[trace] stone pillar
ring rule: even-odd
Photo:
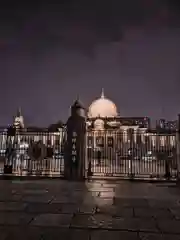
[[[67,123],[67,140],[65,148],[65,160],[64,158],[65,166],[65,171],[64,169],[65,178],[71,180],[83,180],[85,177],[85,172],[86,140],[86,116],[84,108],[77,99],[74,104],[71,108],[71,115],[68,120]]]

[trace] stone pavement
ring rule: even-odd
[[[108,240],[125,239],[154,240],[159,239],[168,240],[172,240],[180,239],[180,190],[175,183],[158,183],[136,182],[122,181],[116,182],[96,181],[81,183],[55,179],[52,180],[38,180],[20,181],[0,180],[0,240],[27,239],[35,240],[37,239],[54,240],[52,239],[75,240],[80,239],[97,240],[101,239]]]

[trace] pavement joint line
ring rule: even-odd
[[[36,214],[33,218],[32,216],[32,220],[31,218],[27,225],[28,225],[32,224],[30,223],[34,221],[37,215]]]

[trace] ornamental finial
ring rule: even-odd
[[[104,98],[104,88],[102,88],[101,97],[102,98]]]

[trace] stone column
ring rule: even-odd
[[[81,111],[84,109],[81,104],[80,104],[77,100],[71,108],[71,115],[68,120],[67,123],[67,140],[65,148],[65,160],[64,158],[65,166],[65,171],[64,169],[65,178],[71,180],[83,180],[85,177],[85,172],[86,140],[86,121],[85,112]]]

